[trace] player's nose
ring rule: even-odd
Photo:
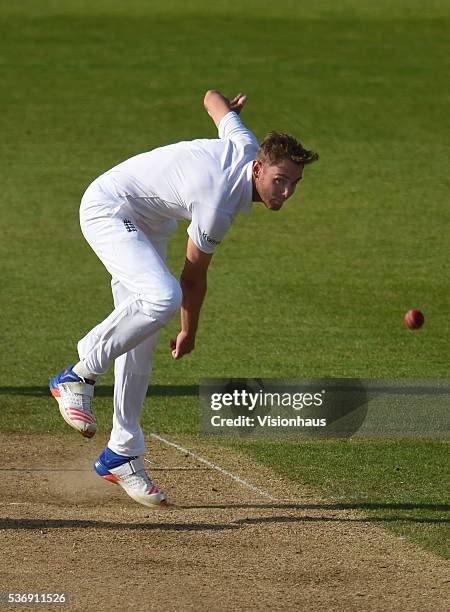
[[[292,194],[294,190],[292,189],[294,188],[286,187],[283,190],[282,194],[283,200],[287,200]]]

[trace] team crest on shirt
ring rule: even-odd
[[[202,236],[208,243],[216,245],[220,244],[221,241],[216,240],[211,237],[204,231],[202,232]]]
[[[123,221],[125,228],[128,232],[137,232],[137,228],[135,226],[131,221],[127,219],[123,219]]]

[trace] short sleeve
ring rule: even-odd
[[[202,206],[194,206],[192,220],[187,229],[188,235],[202,252],[210,254],[214,252],[232,223],[232,219],[231,215],[223,211],[219,211],[213,208]]]
[[[227,139],[244,144],[250,144],[257,150],[259,147],[258,141],[251,131],[246,128],[239,117],[234,111],[231,111],[223,117],[220,122],[218,128],[219,139]]]

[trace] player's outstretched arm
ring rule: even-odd
[[[171,340],[170,346],[173,359],[179,359],[184,355],[191,352],[194,348],[196,335],[201,307],[206,293],[207,285],[207,270],[213,254],[207,254],[201,251],[189,237],[184,268],[180,280],[183,296],[181,308],[181,330],[175,339]]]
[[[233,111],[239,114],[246,103],[248,97],[244,94],[240,93],[231,100],[226,97],[217,90],[208,90],[205,95],[204,100],[204,105],[206,110],[213,120],[217,128],[218,128],[223,117],[231,111]]]

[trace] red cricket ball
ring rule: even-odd
[[[419,310],[415,309],[411,309],[405,314],[404,318],[404,322],[407,328],[412,329],[417,329],[421,327],[424,323],[424,317],[423,313]]]

